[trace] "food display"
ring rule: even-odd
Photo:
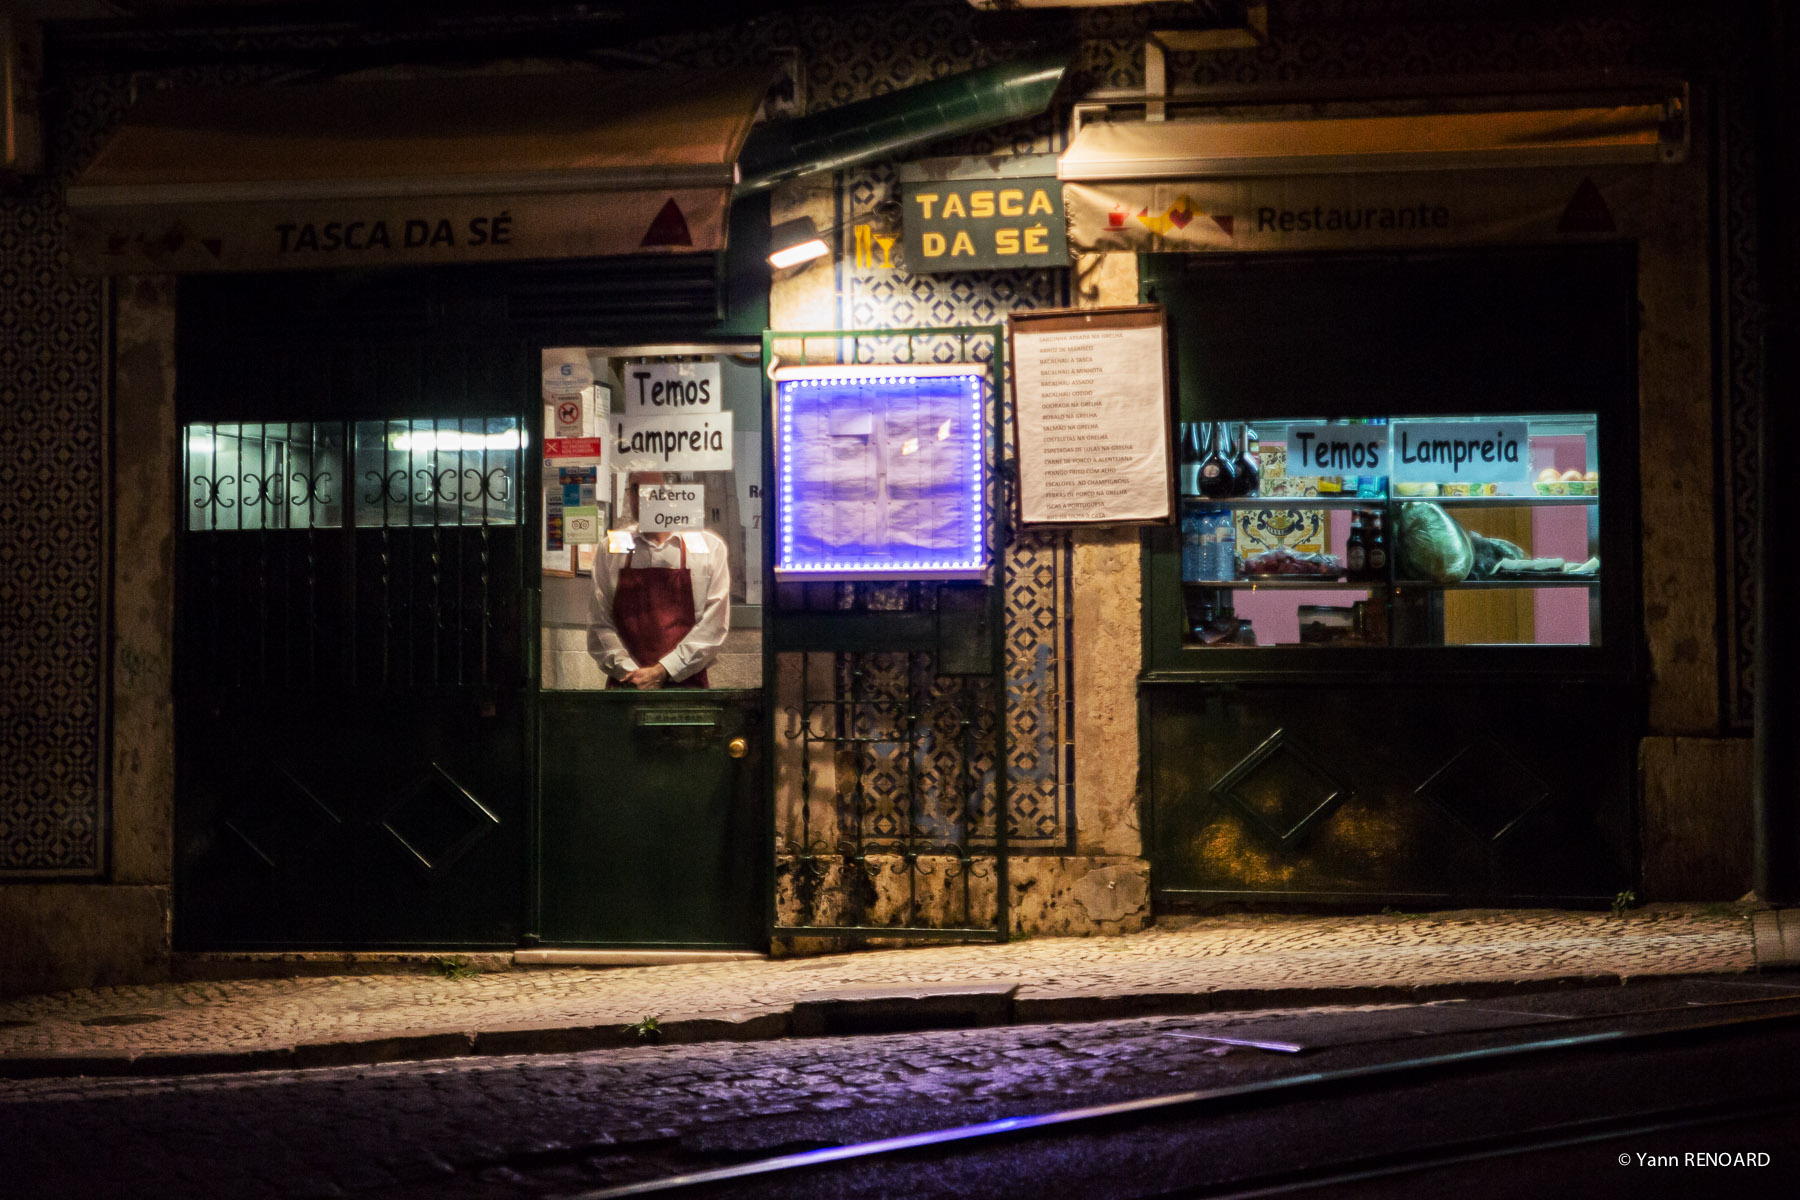
[[[1594,414],[1559,412],[1515,415],[1255,420],[1256,454],[1244,455],[1251,428],[1228,422],[1190,428],[1184,442],[1183,515],[1179,531],[1180,567],[1186,615],[1181,644],[1195,647],[1599,645],[1603,606],[1599,553],[1603,543],[1596,463],[1610,451]],[[1223,485],[1226,473],[1258,480],[1253,488]],[[1209,463],[1217,476],[1209,493],[1199,477]],[[1239,633],[1254,620],[1254,635]]]
[[[1402,506],[1399,521],[1397,543],[1397,567],[1400,577],[1449,584],[1460,582],[1468,577],[1474,565],[1474,548],[1469,535],[1441,506],[1427,502],[1409,502]]]
[[[1547,467],[1539,472],[1533,486],[1537,495],[1577,496],[1598,495],[1599,474],[1592,470],[1583,471],[1572,467],[1560,471],[1553,467]]]
[[[1345,569],[1343,560],[1334,555],[1319,553],[1298,553],[1279,546],[1244,559],[1244,571],[1250,579],[1311,578],[1335,579],[1342,576]]]

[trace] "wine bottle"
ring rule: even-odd
[[[1180,491],[1182,495],[1191,496],[1199,495],[1199,477],[1202,455],[1198,422],[1188,422],[1181,425],[1180,456]]]
[[[1249,496],[1257,494],[1260,484],[1260,444],[1257,432],[1246,423],[1243,428],[1243,440],[1237,464],[1238,486],[1238,495]]]
[[[1224,422],[1218,422],[1215,428],[1210,428],[1203,446],[1203,455],[1199,472],[1199,487],[1201,495],[1211,498],[1227,498],[1234,494],[1236,479],[1231,461],[1224,451],[1228,436]]]

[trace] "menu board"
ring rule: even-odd
[[[1170,416],[1165,317],[1160,305],[1018,313],[1009,317],[1015,392],[1015,441],[1019,471],[1019,521],[1022,526],[1165,523],[1174,519],[1173,446]]]
[[[916,579],[979,579],[989,567],[986,511],[987,367],[982,364],[779,368],[775,373],[776,573],[787,580]]]

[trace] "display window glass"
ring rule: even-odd
[[[338,423],[283,422],[279,423],[192,423],[184,429],[185,524],[193,532],[216,532],[330,528],[342,525],[344,482],[344,428]]]
[[[1182,645],[1193,647],[1299,647],[1598,646],[1602,642],[1598,421],[1595,414],[1522,414],[1196,423],[1181,427],[1180,558]]]
[[[723,543],[727,602],[724,638],[705,673],[711,688],[752,688],[762,683],[761,632],[764,575],[762,370],[754,344],[683,344],[542,346],[542,474],[535,502],[541,593],[541,684],[549,690],[599,691],[608,685],[593,642],[596,564],[631,552],[647,535],[668,534],[695,556],[712,553],[710,537]],[[690,562],[696,577],[713,578],[712,565]]]

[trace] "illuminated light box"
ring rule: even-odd
[[[786,580],[980,579],[989,563],[985,507],[987,375],[982,367],[965,364],[929,366],[792,367],[775,371],[775,571]]]

